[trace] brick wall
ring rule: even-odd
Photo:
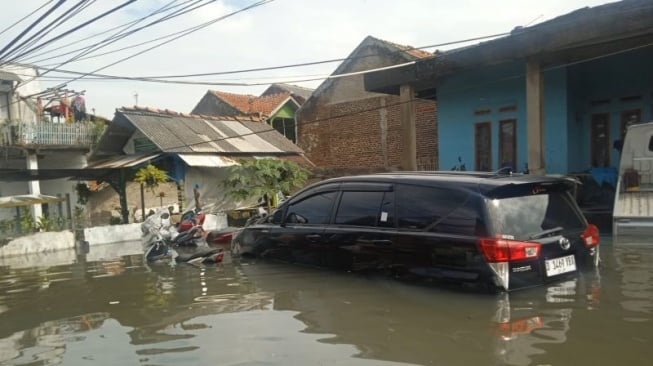
[[[400,164],[400,157],[403,149],[400,131],[400,105],[398,96],[382,96],[330,105],[322,105],[318,102],[302,108],[297,116],[298,126],[298,144],[305,152],[308,159],[321,168],[363,168],[382,171],[397,169]],[[437,168],[437,141],[436,102],[427,100],[417,100],[416,105],[416,116],[417,158],[418,164],[432,170]]]

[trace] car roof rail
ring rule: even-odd
[[[496,171],[489,172],[487,171],[468,171],[448,170],[438,171],[400,171],[388,172],[376,173],[379,175],[433,175],[466,176],[484,178],[498,178],[516,176],[520,176],[524,173],[514,173],[508,168],[503,168]]]

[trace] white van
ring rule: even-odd
[[[613,235],[629,233],[636,234],[646,231],[653,232],[653,193],[653,122],[641,124],[636,124],[628,127],[622,150],[619,171],[619,177],[615,197],[613,212]]]

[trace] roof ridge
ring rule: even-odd
[[[409,54],[414,57],[420,58],[424,58],[434,56],[434,54],[416,47],[408,45],[401,44],[389,41],[372,36],[367,36],[370,38],[377,41],[385,43],[401,50]]]
[[[115,110],[125,113],[135,112],[136,113],[146,113],[158,115],[176,116],[181,117],[208,120],[235,121],[245,121],[260,122],[265,121],[267,116],[257,113],[234,116],[220,116],[197,114],[190,114],[181,112],[177,112],[169,109],[160,109],[148,107],[135,106],[131,107],[124,106]]]

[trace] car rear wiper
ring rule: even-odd
[[[544,230],[540,232],[528,236],[528,239],[536,239],[540,238],[561,232],[562,232],[563,228],[563,227],[558,226],[550,229]]]

